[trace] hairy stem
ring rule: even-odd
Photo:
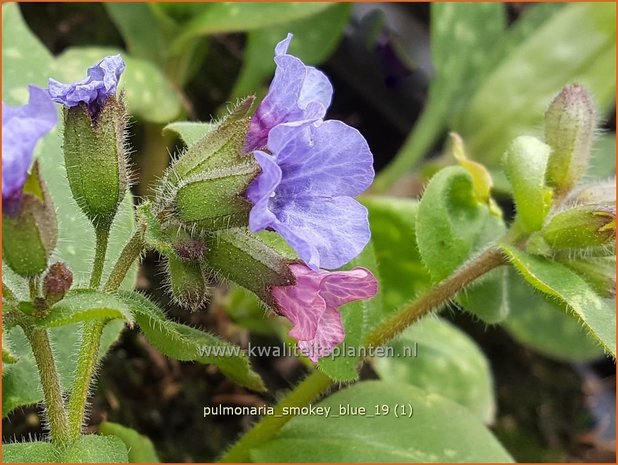
[[[461,290],[486,273],[506,263],[505,258],[499,248],[489,248],[477,257],[457,270],[449,277],[441,282],[407,306],[368,335],[364,345],[370,347],[380,346],[389,342],[410,325],[414,323],[424,316],[438,309],[448,302]],[[284,407],[296,406],[300,407],[305,406],[319,397],[331,385],[332,381],[328,376],[316,370],[302,382],[281,401],[275,407],[276,415],[264,417],[222,457],[221,462],[242,462],[248,460],[251,449],[273,437],[292,417],[288,415],[284,416],[280,414]]]
[[[288,422],[291,417],[283,414],[285,408],[294,407],[301,407],[306,405],[317,399],[321,394],[329,388],[332,382],[328,376],[318,371],[315,371],[309,375],[275,406],[275,414],[264,417],[254,425],[254,427],[246,434],[222,457],[220,461],[228,463],[233,462],[245,462],[249,461],[249,452],[256,446],[266,441],[277,432]]]
[[[95,228],[96,242],[95,256],[94,261],[93,268],[90,280],[90,288],[95,289],[99,287],[101,281],[109,239],[111,225],[109,226],[97,227]]]
[[[48,334],[46,329],[37,329],[24,326],[23,330],[31,346],[39,374],[44,397],[47,411],[47,418],[50,430],[52,442],[60,445],[65,445],[68,441],[68,423],[59,378]]]
[[[368,335],[364,345],[371,347],[376,347],[386,344],[408,327],[424,316],[441,307],[451,299],[460,291],[477,279],[493,269],[506,263],[506,259],[499,248],[489,248],[474,259],[457,270],[446,279],[437,284],[424,294],[412,302],[401,311],[388,320],[384,322]]]
[[[31,277],[28,279],[29,293],[30,299],[34,302],[36,298],[40,297],[40,284],[38,280],[38,277]]]
[[[126,275],[134,261],[139,258],[144,246],[140,231],[136,231],[134,234],[124,247],[119,258],[113,268],[104,287],[104,292],[114,292],[119,288]]]
[[[93,374],[98,360],[98,355],[102,332],[105,322],[98,320],[84,322],[82,337],[82,341],[75,371],[74,383],[69,400],[68,411],[68,422],[69,430],[68,437],[71,442],[78,439],[82,431],[89,392]]]

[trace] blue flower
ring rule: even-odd
[[[68,107],[74,107],[82,103],[86,105],[93,120],[100,112],[103,106],[109,97],[115,95],[118,83],[125,68],[125,63],[120,55],[115,55],[106,57],[97,64],[89,68],[87,72],[87,77],[80,81],[70,84],[64,84],[50,78],[48,86],[49,94],[55,102],[60,103]]]
[[[263,171],[248,188],[247,195],[253,206],[250,212],[249,227],[254,232],[266,229],[272,229],[280,233],[312,270],[317,271],[321,268],[334,269],[347,263],[361,252],[370,239],[367,209],[352,198],[367,190],[374,178],[373,157],[366,141],[357,130],[339,121],[331,120],[326,122],[289,124],[279,125],[270,131],[267,144],[270,153],[258,150],[253,153]]]
[[[259,106],[251,121],[245,144],[245,151],[250,152],[256,149],[263,148],[266,144],[270,130],[279,124],[302,121],[315,121],[324,118],[327,109],[330,104],[333,91],[332,86],[327,77],[320,71],[313,67],[307,66],[299,59],[287,53],[288,48],[293,36],[289,35],[275,47],[275,53],[276,71],[268,93]]]
[[[19,204],[23,187],[32,162],[34,149],[39,140],[53,129],[56,123],[57,117],[56,109],[47,92],[39,87],[29,86],[30,97],[27,105],[18,107],[11,107],[2,102],[2,196],[3,208],[8,213],[15,211]]]

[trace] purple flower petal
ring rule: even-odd
[[[106,57],[97,64],[89,68],[87,72],[87,77],[80,81],[69,84],[64,84],[50,78],[48,86],[49,94],[55,102],[60,103],[68,107],[73,107],[82,103],[86,104],[90,112],[91,116],[95,117],[100,111],[105,102],[110,95],[115,95],[118,83],[125,68],[125,63],[120,55],[116,55]]]
[[[361,252],[370,239],[370,233],[366,209],[351,197],[362,193],[373,181],[372,155],[362,135],[356,130],[338,121],[327,121],[321,124],[280,125],[270,131],[268,145],[274,155],[270,156],[262,152],[257,152],[256,158],[263,171],[248,189],[248,197],[254,205],[250,214],[250,229],[255,232],[270,227],[279,232],[309,266],[316,271],[320,268],[334,269],[342,266]]]
[[[371,298],[377,293],[377,282],[371,272],[363,268],[356,268],[350,271],[337,272],[313,271],[303,265],[295,264],[289,267],[297,279],[293,286],[274,287],[271,292],[277,304],[279,312],[293,323],[293,327],[289,335],[297,339],[299,349],[314,362],[332,353],[333,349],[344,340],[345,334],[338,308],[346,303],[357,300]]]
[[[29,86],[30,97],[27,105],[19,107],[11,107],[2,102],[2,192],[3,206],[11,212],[19,201],[24,184],[26,180],[28,171],[32,162],[34,149],[38,141],[45,135],[50,132],[57,122],[57,113],[55,107],[48,94],[45,90],[34,86]]]
[[[276,70],[267,95],[261,103],[251,121],[245,144],[245,151],[249,152],[265,146],[271,129],[279,124],[298,121],[315,121],[324,117],[332,96],[332,86],[325,75],[313,67],[307,66],[299,59],[286,53],[292,37],[289,33],[287,37],[275,47],[275,56]]]

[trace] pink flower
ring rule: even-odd
[[[299,350],[314,362],[332,353],[333,349],[345,339],[345,333],[338,308],[347,303],[358,300],[371,298],[377,294],[377,281],[370,271],[359,267],[349,271],[328,272],[323,270],[316,272],[301,264],[292,264],[290,268],[296,279],[296,284],[291,286],[274,287],[271,292],[277,304],[279,313],[289,319],[294,326],[288,335],[298,340]]]

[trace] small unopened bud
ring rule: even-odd
[[[207,283],[199,262],[190,262],[173,255],[165,257],[167,261],[167,271],[170,294],[175,302],[179,305],[192,311],[196,311],[206,302],[210,295],[210,290]]]
[[[19,204],[15,208],[3,213],[2,229],[3,233],[2,241],[3,255],[3,261],[14,271],[22,277],[33,277],[42,273],[47,267],[48,259],[56,246],[58,233],[54,207],[44,182],[40,176],[38,163],[35,163],[23,187],[22,195]]]
[[[598,204],[611,205],[616,203],[616,179],[614,178],[607,181],[588,184],[579,186],[572,191],[565,200],[565,204],[572,205],[589,205]]]
[[[250,119],[246,116],[253,99],[249,99],[242,102],[226,117],[212,128],[203,138],[192,144],[168,170],[158,196],[156,204],[161,209],[171,211],[182,224],[213,230],[247,225],[249,212],[253,205],[246,199],[245,191],[259,173],[259,166],[253,157],[242,150]]]
[[[610,250],[615,247],[616,229],[616,211],[615,206],[583,205],[560,212],[553,216],[543,228],[542,233],[545,240],[553,250],[573,250],[592,249],[602,247],[606,247]]]
[[[129,181],[125,134],[126,118],[124,103],[114,96],[109,96],[94,119],[87,106],[82,104],[69,108],[65,108],[64,129],[64,152],[67,175],[72,193],[77,203],[96,228],[110,225],[125,194]]]
[[[66,264],[61,262],[57,262],[52,264],[46,274],[43,281],[43,291],[46,302],[50,306],[63,299],[65,295],[71,287],[73,280],[73,274]]]
[[[561,192],[569,191],[586,172],[590,158],[596,124],[596,113],[592,98],[588,92],[583,86],[575,84],[566,86],[552,102],[545,115],[545,140],[553,149],[548,163],[547,180],[548,184]]]

